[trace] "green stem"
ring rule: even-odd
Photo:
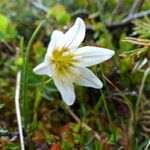
[[[41,100],[42,95],[44,90],[44,78],[43,76],[42,81],[41,89],[38,88],[40,87],[37,87],[36,92],[35,100],[34,105],[34,109],[33,120],[32,125],[33,129],[36,129],[37,125],[37,120],[39,107]]]
[[[145,82],[150,71],[150,66],[145,70],[142,81],[139,92],[138,97],[136,104],[135,113],[135,117],[140,116],[138,114],[140,101],[142,97],[142,93],[144,88]],[[135,126],[136,124],[137,118],[135,118]]]
[[[111,130],[114,134],[113,130],[114,131],[113,125],[109,111],[106,100],[102,91],[103,90],[100,90],[101,94],[101,98],[104,104],[105,110],[110,124],[110,132]],[[103,69],[101,64],[101,69],[103,75]],[[105,80],[103,80],[104,85],[106,85]],[[114,136],[115,138],[115,133]],[[106,87],[107,89],[107,86]]]
[[[85,89],[82,87],[80,87],[81,96],[80,99],[80,112],[83,120],[84,119],[85,119],[87,115],[87,114],[84,102],[85,96]]]
[[[32,128],[35,130],[37,127],[37,120],[38,114],[38,110],[41,100],[42,95],[40,90],[39,89],[38,87],[36,90],[36,93],[34,105],[34,113],[33,117]]]
[[[29,116],[29,103],[27,90],[28,78],[28,70],[29,58],[31,50],[32,44],[37,35],[40,30],[42,26],[45,21],[45,20],[41,22],[36,29],[32,35],[27,47],[27,49],[24,61],[23,76],[23,88],[22,86],[23,92],[23,109],[24,113],[22,114],[24,114],[25,126],[27,128],[29,124],[30,119]]]
[[[134,128],[135,116],[133,106],[130,100],[131,99],[127,99],[129,98],[118,88],[110,81],[104,76],[104,73],[103,75],[104,79],[106,79],[106,81],[112,85],[115,89],[124,99],[125,100],[121,101],[121,102],[125,103],[128,107],[130,111],[130,117],[129,121],[128,134],[131,140],[134,138],[132,138],[134,134]]]
[[[113,131],[113,126],[111,118],[107,104],[105,97],[104,99],[104,95],[102,91],[103,90],[100,90],[102,97],[102,98],[106,112],[110,125],[110,130]]]

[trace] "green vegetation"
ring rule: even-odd
[[[4,0],[0,2],[0,115],[0,149],[5,150],[20,150],[20,144],[16,114],[15,103],[16,77],[18,71],[21,71],[21,77],[20,104],[25,143],[27,150],[34,150],[38,149],[45,150],[115,150],[123,149],[128,150],[144,150],[148,144],[150,137],[150,41],[150,0],[144,0],[68,0]],[[86,36],[82,46],[89,45],[107,48],[116,51],[115,55],[110,60],[90,68],[104,83],[104,87],[100,90],[82,87],[75,85],[76,97],[76,101],[73,106],[68,107],[64,104],[58,91],[53,81],[47,76],[38,76],[32,71],[35,66],[43,61],[52,32],[55,28],[64,32],[71,27],[77,17],[82,18],[86,24]]]

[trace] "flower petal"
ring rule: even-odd
[[[88,46],[84,46],[86,47],[79,48],[76,50],[75,50],[71,52],[75,55],[74,59],[77,59],[80,63],[80,65],[82,65],[86,67],[92,66],[98,64],[111,58],[115,53],[114,51],[107,49],[98,47]]]
[[[77,78],[76,79],[74,82],[82,86],[88,87],[92,87],[98,89],[102,88],[103,87],[103,83],[99,80],[93,72],[88,69],[84,67],[79,67],[75,69],[74,67],[72,71],[75,73],[75,72],[79,74],[79,77]]]
[[[66,32],[64,36],[65,38],[66,43],[65,43],[64,47],[66,47],[70,49],[76,49],[81,43],[84,39],[85,35],[85,27],[86,29],[84,21],[80,18],[77,18],[74,25]]]
[[[64,82],[57,77],[55,77],[53,78],[56,86],[61,94],[62,98],[67,105],[73,105],[75,101],[75,94],[73,84],[72,82],[66,82],[68,81]]]
[[[50,68],[50,65],[46,59],[45,61],[37,66],[33,69],[33,72],[39,75],[48,75],[50,78],[52,75]]]
[[[55,29],[52,33],[51,40],[48,46],[47,54],[45,55],[50,56],[53,50],[55,50],[62,49],[64,45],[64,36],[63,32],[56,30]]]

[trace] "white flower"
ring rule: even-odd
[[[101,81],[96,77],[94,73],[87,68],[85,67],[89,67],[97,64],[107,60],[113,56],[115,52],[114,51],[103,48],[90,46],[86,46],[81,48],[78,48],[85,36],[85,25],[84,21],[80,18],[77,18],[74,25],[68,30],[65,34],[60,31],[57,30],[53,31],[50,43],[49,44],[47,52],[45,56],[44,62],[43,62],[33,69],[34,73],[41,75],[48,75],[48,76],[53,78],[55,84],[61,94],[61,95],[63,99],[66,104],[71,105],[74,103],[75,99],[75,93],[73,85],[73,83],[79,84],[79,85],[87,87],[92,87],[98,89],[102,88],[103,85]]]

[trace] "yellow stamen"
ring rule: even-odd
[[[70,72],[69,69],[69,67],[74,66],[72,65],[76,62],[75,61],[73,58],[74,55],[72,54],[65,55],[63,54],[69,50],[67,49],[63,49],[61,50],[57,50],[53,51],[52,56],[52,64],[56,65],[55,66],[56,72],[58,75],[63,75],[63,76]]]

